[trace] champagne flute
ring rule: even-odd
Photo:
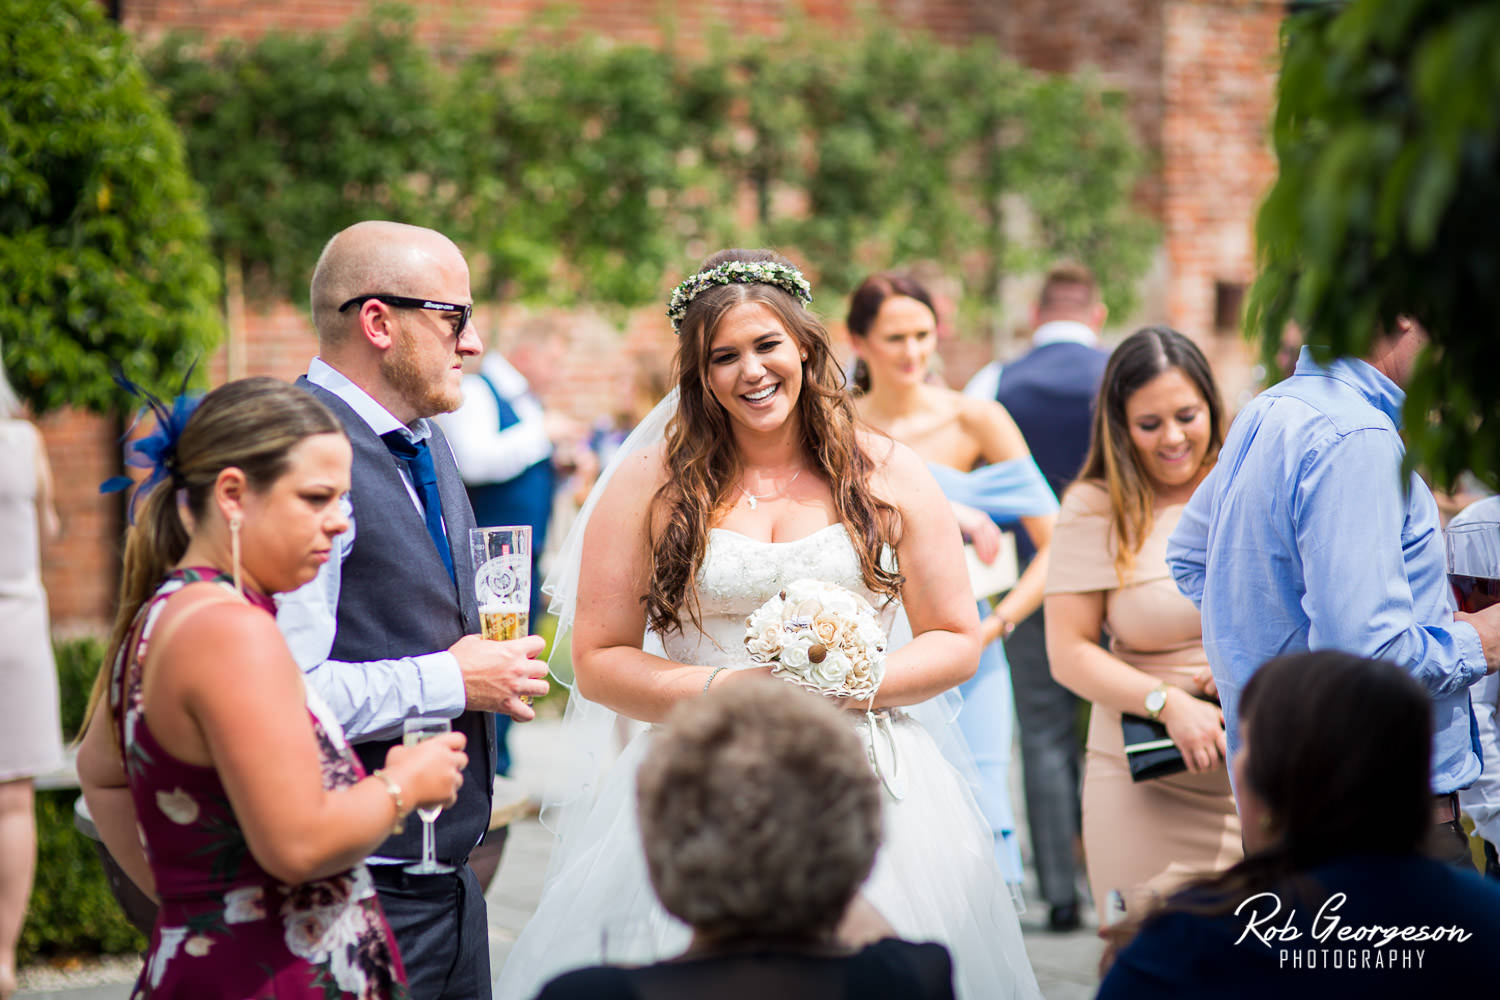
[[[423,824],[422,849],[422,858],[420,862],[405,866],[403,870],[411,874],[441,874],[454,872],[456,867],[438,862],[435,857],[435,835],[433,825],[442,810],[441,806],[422,807],[416,810]],[[420,717],[404,719],[403,724],[403,745],[411,746],[450,731],[451,725],[447,718]]]
[[[1448,527],[1445,534],[1449,581],[1459,610],[1466,612],[1477,612],[1500,601],[1500,524],[1492,521],[1476,521]]]

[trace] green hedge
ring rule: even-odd
[[[192,363],[217,345],[221,330],[218,302],[220,279],[199,194],[188,173],[180,134],[140,68],[130,39],[95,0],[8,0],[0,5],[0,303],[4,361],[13,389],[38,412],[69,406],[106,413],[135,408],[110,377],[115,366],[149,387],[176,386]]]
[[[79,793],[74,789],[37,792],[38,860],[35,882],[20,943],[19,959],[22,963],[40,957],[67,953],[118,954],[142,951],[147,944],[143,937],[130,925],[112,895],[91,841],[73,827],[73,803]]]
[[[36,792],[38,859],[35,882],[20,943],[19,960],[25,962],[47,956],[72,953],[117,954],[143,950],[147,942],[131,927],[114,899],[92,843],[73,825],[73,807],[78,789],[59,789]],[[97,670],[103,659],[105,644],[97,638],[84,638],[54,642],[60,697],[61,724],[66,740],[76,736]]]
[[[249,297],[305,300],[307,276],[325,238],[358,218],[393,217],[442,229],[469,251],[476,297],[627,308],[659,301],[674,277],[719,246],[777,246],[811,268],[828,314],[866,272],[927,261],[962,279],[972,329],[994,324],[1003,279],[1067,255],[1097,270],[1112,311],[1126,314],[1157,237],[1132,200],[1144,161],[1118,95],[1090,77],[1039,74],[1017,65],[988,37],[956,46],[872,20],[836,33],[793,15],[772,38],[726,29],[703,46],[678,46],[669,27],[661,47],[603,38],[563,11],[550,11],[516,30],[462,41],[438,52],[416,37],[412,9],[382,5],[335,34],[270,34],[250,44],[168,35],[146,53],[144,62],[185,138],[188,162],[207,199],[214,245],[231,269],[242,267]]]

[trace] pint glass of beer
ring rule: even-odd
[[[475,568],[474,584],[484,638],[494,640],[518,639],[529,634],[529,610],[531,590],[531,526],[524,525],[473,528],[470,533],[472,564]]]

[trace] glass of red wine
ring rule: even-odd
[[[1475,612],[1500,602],[1500,522],[1471,522],[1449,527],[1445,532],[1449,583],[1460,611]]]

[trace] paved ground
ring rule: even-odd
[[[513,824],[499,871],[487,895],[493,968],[497,972],[537,902],[551,847],[551,836],[533,817]],[[1046,907],[1038,902],[1020,916],[1027,949],[1046,1000],[1086,1000],[1094,995],[1097,983],[1095,970],[1101,946],[1091,927],[1069,934],[1056,935],[1045,931]],[[128,1000],[131,974],[128,965],[118,965],[100,974],[111,981],[88,985],[61,982],[61,977],[40,978],[38,972],[24,976],[20,997],[56,1000]],[[558,722],[540,721],[511,729],[516,778],[535,791],[546,787],[548,748],[558,737]],[[1037,899],[1035,885],[1029,885],[1028,897]],[[1013,786],[1019,788],[1020,776],[1017,770]]]

